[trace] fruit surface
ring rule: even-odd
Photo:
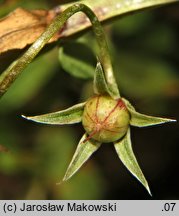
[[[130,115],[122,99],[115,100],[109,96],[105,95],[99,95],[92,97],[86,102],[83,114],[82,123],[88,135],[88,139],[94,139],[100,142],[108,143],[109,142],[113,142],[118,140],[123,137],[126,133],[128,128],[130,119]]]

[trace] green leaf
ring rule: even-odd
[[[95,68],[94,67],[93,65],[95,64],[95,57],[93,54],[91,49],[84,44],[83,43],[75,42],[71,42],[69,43],[68,43],[61,48],[59,50],[59,57],[60,63],[63,69],[67,72],[75,77],[81,78],[84,79],[88,79],[93,77]]]
[[[143,127],[155,125],[161,124],[169,122],[174,122],[177,120],[173,119],[164,118],[149,116],[150,115],[146,115],[136,112],[134,108],[127,100],[123,98],[124,101],[131,115],[130,125],[139,127]]]
[[[83,111],[85,103],[82,103],[75,105],[67,109],[61,111],[45,114],[31,117],[27,117],[23,115],[22,117],[26,118],[26,119],[34,121],[39,123],[50,124],[58,125],[67,124],[72,124],[76,123],[81,122],[82,116]]]
[[[88,135],[84,134],[78,145],[74,155],[70,164],[67,170],[63,179],[63,181],[65,181],[72,177],[80,168],[89,158],[100,146],[102,144],[98,142],[91,139],[92,140],[86,140]]]
[[[110,92],[106,82],[102,66],[100,62],[98,62],[95,70],[94,79],[93,86],[94,84],[94,92],[97,94],[106,94],[104,93],[110,94]]]
[[[147,182],[139,166],[133,151],[131,143],[130,130],[129,128],[127,134],[122,140],[118,141],[120,142],[114,143],[114,146],[119,157],[128,170],[140,181],[149,193],[151,196],[151,193]]]
[[[178,2],[178,0],[109,0],[94,1],[88,0],[83,0],[79,2],[85,4],[88,6],[93,10],[101,22],[111,20],[117,17],[123,17],[127,15],[132,14],[135,12],[145,10],[148,8],[154,8],[157,6],[163,5],[171,3]],[[64,30],[62,35],[66,37],[78,32],[82,31],[90,26],[89,22],[87,22],[85,16],[84,17],[81,13],[77,14],[72,18],[72,22],[69,21],[69,24]],[[62,6],[61,7],[62,11],[72,4],[67,4]]]

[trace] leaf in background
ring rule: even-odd
[[[95,64],[95,58],[90,48],[85,45],[85,44],[77,42],[70,42],[63,46],[63,48],[60,48],[59,51],[59,57],[60,63],[63,69],[70,74],[76,77],[84,79],[92,78],[94,73],[94,71],[95,69],[93,65]]]
[[[57,50],[53,50],[44,55],[43,55],[34,61],[25,69],[24,73],[21,74],[16,81],[11,87],[11,91],[9,91],[1,98],[0,103],[0,112],[3,113],[8,112],[15,109],[18,109],[25,104],[32,98],[36,95],[39,90],[47,83],[54,74],[55,73],[55,69],[58,65],[57,54]]]
[[[48,11],[44,10],[33,10],[29,11],[21,8],[17,8],[16,10],[11,13],[6,17],[0,20],[0,53],[6,52],[7,50],[12,49],[21,49],[25,47],[27,45],[31,44],[44,32],[46,28],[50,23],[56,15],[55,11],[51,10]],[[50,42],[57,40],[57,37],[53,37]]]
[[[60,192],[59,190],[55,189],[56,193],[59,191],[60,197],[66,200],[95,200],[100,199],[102,198],[106,188],[105,182],[102,176],[101,169],[98,168],[91,160],[86,167],[84,169],[80,170],[79,174],[70,179],[70,181],[64,184],[60,184]]]
[[[66,181],[67,180],[75,174],[80,168],[89,158],[101,145],[102,144],[98,142],[91,139],[92,140],[86,140],[87,136],[88,135],[84,134],[79,143],[76,150],[71,162],[68,168],[62,181]]]
[[[166,21],[162,22],[152,26],[149,31],[150,31],[150,34],[146,34],[146,35],[142,37],[144,39],[140,40],[142,49],[146,49],[149,51],[147,52],[152,52],[156,54],[167,54],[171,53],[171,51],[175,49],[176,37],[176,35],[172,26],[167,25]]]
[[[164,94],[166,94],[167,89],[174,83],[178,82],[178,78],[176,74],[177,74],[175,68],[173,67],[165,61],[160,59],[159,57],[151,57],[149,54],[148,56],[141,53],[136,48],[133,52],[131,49],[120,52],[116,52],[115,63],[115,71],[120,69],[120,73],[116,73],[116,76],[119,83],[120,88],[124,91],[126,95],[132,95],[136,98],[146,98],[146,101],[152,97],[160,97]]]
[[[58,125],[67,124],[72,124],[81,122],[82,118],[82,115],[85,103],[81,103],[76,105],[75,105],[67,109],[61,111],[45,114],[31,117],[23,116],[25,118],[29,120],[31,120],[39,123],[50,124]]]
[[[141,29],[142,30],[148,29],[148,25],[149,27],[153,20],[153,13],[150,12],[152,11],[144,11],[146,12],[137,13],[131,16],[127,16],[121,19],[119,19],[116,23],[115,21],[112,27],[115,32],[116,37],[132,37],[137,34],[136,38],[137,37],[141,34],[142,34],[141,36],[142,38],[146,36],[145,35],[141,33]],[[142,40],[141,43],[143,42]]]
[[[73,3],[62,5],[52,10],[46,11],[42,11],[36,10],[28,11],[21,8],[17,9],[8,16],[0,20],[0,29],[3,29],[0,34],[0,41],[1,46],[0,53],[5,52],[12,49],[21,49],[25,47],[29,44],[35,41],[38,37],[44,30],[47,25],[54,17],[57,13],[61,13],[63,11]],[[79,2],[86,4],[95,12],[98,17],[100,21],[107,21],[113,18],[120,16],[124,16],[125,14],[129,14],[139,10],[143,10],[147,8],[151,8],[157,6],[171,3],[178,2],[178,0],[142,0],[138,1],[130,0],[113,0],[109,1],[107,0],[97,1],[83,0]],[[63,37],[67,37],[83,30],[87,28],[91,25],[89,21],[84,14],[79,13],[69,19],[64,28],[63,31],[56,35],[55,37],[59,38]],[[7,41],[11,38],[9,45],[8,45]],[[7,30],[6,26],[12,26]],[[17,19],[14,16],[16,13]],[[12,38],[15,43],[12,43]],[[16,22],[13,21],[16,20]]]
[[[169,122],[174,122],[177,120],[164,118],[149,116],[150,115],[145,115],[135,111],[135,110],[131,104],[125,99],[122,100],[124,100],[127,107],[131,115],[130,124],[130,125],[140,127],[145,127],[155,125],[161,124]]]
[[[59,128],[58,126],[56,127],[40,127],[40,130],[36,131],[38,132],[35,137],[34,143],[36,143],[35,146],[34,158],[38,158],[38,163],[36,169],[36,173],[39,173],[46,183],[48,184],[48,183],[50,179],[51,184],[49,185],[54,185],[55,182],[57,182],[57,179],[62,178],[67,165],[75,144],[74,140],[77,140],[78,135],[77,134],[73,128],[67,127],[63,127]],[[56,187],[55,185],[55,189],[57,189]]]
[[[104,75],[103,69],[100,62],[98,62],[95,70],[94,81],[93,86],[94,84],[94,92],[97,94],[106,94],[104,93],[110,94],[106,81]]]
[[[33,180],[32,181],[29,185],[28,190],[25,196],[25,200],[35,200],[33,199],[40,200],[45,200],[46,198],[46,188],[43,186],[45,185],[40,183],[42,182],[35,180],[37,179]]]
[[[146,10],[146,8],[153,8],[157,6],[163,5],[171,3],[178,2],[178,0],[126,0],[105,0],[97,1],[83,0],[79,2],[85,4],[88,6],[94,11],[100,21],[108,21],[114,18],[130,14],[140,10]],[[78,13],[80,14],[76,14],[71,18],[70,18],[66,25],[66,26],[62,33],[62,37],[65,36],[65,37],[70,36],[70,35],[83,30],[90,26],[89,22],[86,18],[84,14]],[[72,4],[69,4],[65,5],[61,5],[60,8],[62,11],[66,8]]]
[[[119,157],[128,170],[140,181],[147,190],[151,196],[151,193],[147,182],[140,168],[133,152],[132,146],[131,144],[130,129],[128,129],[127,135],[121,140],[116,143],[114,143],[114,146]]]

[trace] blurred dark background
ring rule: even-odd
[[[38,58],[27,68],[7,93],[0,101],[0,145],[7,147],[9,152],[0,152],[0,199],[133,199],[179,199],[178,171],[179,161],[178,155],[179,149],[179,124],[175,123],[146,128],[132,128],[132,138],[133,148],[139,163],[149,183],[153,195],[151,198],[143,187],[126,169],[118,158],[112,145],[104,144],[80,170],[71,180],[59,186],[56,185],[62,178],[75,150],[78,142],[84,131],[80,124],[69,126],[52,126],[37,124],[28,121],[22,118],[20,114],[33,115],[56,111],[70,106],[86,99],[92,94],[92,79],[80,79],[73,76],[63,70],[58,59],[58,46]],[[106,33],[121,94],[133,103],[138,111],[151,115],[179,119],[179,57],[178,53],[179,47],[179,5],[175,4],[135,14],[116,20],[105,26]],[[1,17],[19,6],[29,9],[37,9],[41,8],[48,9],[66,1],[50,0],[32,1],[16,0],[0,1],[0,13]],[[78,38],[78,42],[95,49],[95,39],[93,33],[89,32]],[[95,65],[95,52],[91,60],[93,68]],[[79,55],[81,50],[77,49]]]

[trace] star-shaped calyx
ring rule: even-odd
[[[94,91],[95,95],[88,99],[86,102],[75,105],[67,109],[60,111],[42,115],[31,117],[25,117],[26,119],[41,123],[48,124],[62,125],[65,124],[72,124],[82,122],[84,128],[86,132],[85,133],[80,140],[74,155],[62,181],[65,181],[72,177],[79,169],[100,146],[103,143],[113,143],[115,149],[119,157],[128,170],[139,180],[148,191],[151,194],[148,184],[139,166],[133,151],[131,143],[130,130],[130,126],[143,127],[161,124],[163,123],[176,121],[172,119],[154,117],[138,113],[132,105],[125,99],[113,93],[106,81],[102,65],[98,61],[94,76]],[[114,92],[119,92],[116,88]]]

